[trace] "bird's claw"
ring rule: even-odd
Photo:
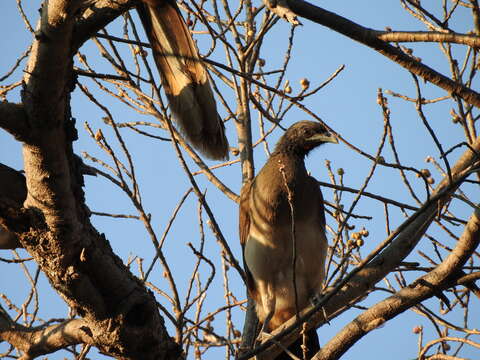
[[[273,337],[273,335],[268,332],[261,330],[258,336],[257,337],[257,341],[258,343],[262,343]]]
[[[289,8],[287,0],[264,0],[265,5],[274,13],[278,16],[284,19],[293,25],[302,25],[302,23],[297,19],[297,15]]]

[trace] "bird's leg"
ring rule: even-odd
[[[270,337],[269,330],[269,323],[272,318],[274,314],[275,310],[276,299],[272,284],[266,284],[264,291],[261,292],[263,309],[264,313],[266,314],[258,339],[261,342],[264,337],[268,338]]]
[[[267,315],[261,329],[260,330],[260,334],[258,334],[258,341],[260,341],[260,342],[265,339],[267,339],[271,336],[269,332],[268,333],[269,327],[268,329],[268,324],[272,318],[273,314],[273,311],[272,311],[267,314]]]

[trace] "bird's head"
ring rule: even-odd
[[[308,154],[308,152],[318,146],[328,142],[333,143],[338,143],[337,138],[332,135],[321,123],[310,121],[301,121],[290,126],[277,143],[275,148],[275,152],[284,152],[293,153],[297,155],[304,156]]]

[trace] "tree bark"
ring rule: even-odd
[[[77,48],[100,27],[131,6],[132,2],[97,1],[98,9],[86,11],[81,21],[75,21],[83,1],[50,0],[42,7],[40,23],[25,72],[22,105],[0,106],[1,126],[23,141],[23,152],[26,184],[28,191],[22,210],[18,207],[22,194],[8,207],[0,201],[0,216],[7,229],[33,257],[47,277],[52,286],[81,318],[52,328],[43,329],[25,336],[26,329],[14,324],[0,333],[0,339],[7,340],[26,353],[26,358],[54,351],[73,343],[82,342],[94,345],[102,352],[120,359],[177,359],[182,357],[181,347],[172,340],[166,331],[163,320],[158,311],[155,298],[113,252],[107,239],[91,225],[82,187],[83,183],[79,159],[73,155],[72,143],[76,138],[75,122],[70,113],[70,92],[75,88],[75,78],[72,67],[72,59]],[[11,226],[21,215],[28,226]],[[39,337],[47,342],[38,347]],[[53,329],[53,334],[46,333]]]

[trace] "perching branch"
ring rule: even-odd
[[[82,15],[82,17],[76,22],[75,26],[74,37],[72,38],[73,52],[76,52],[83,44],[87,40],[94,36],[97,32],[119,16],[124,13],[135,5],[135,1],[131,0],[95,0],[86,2],[89,7]]]

